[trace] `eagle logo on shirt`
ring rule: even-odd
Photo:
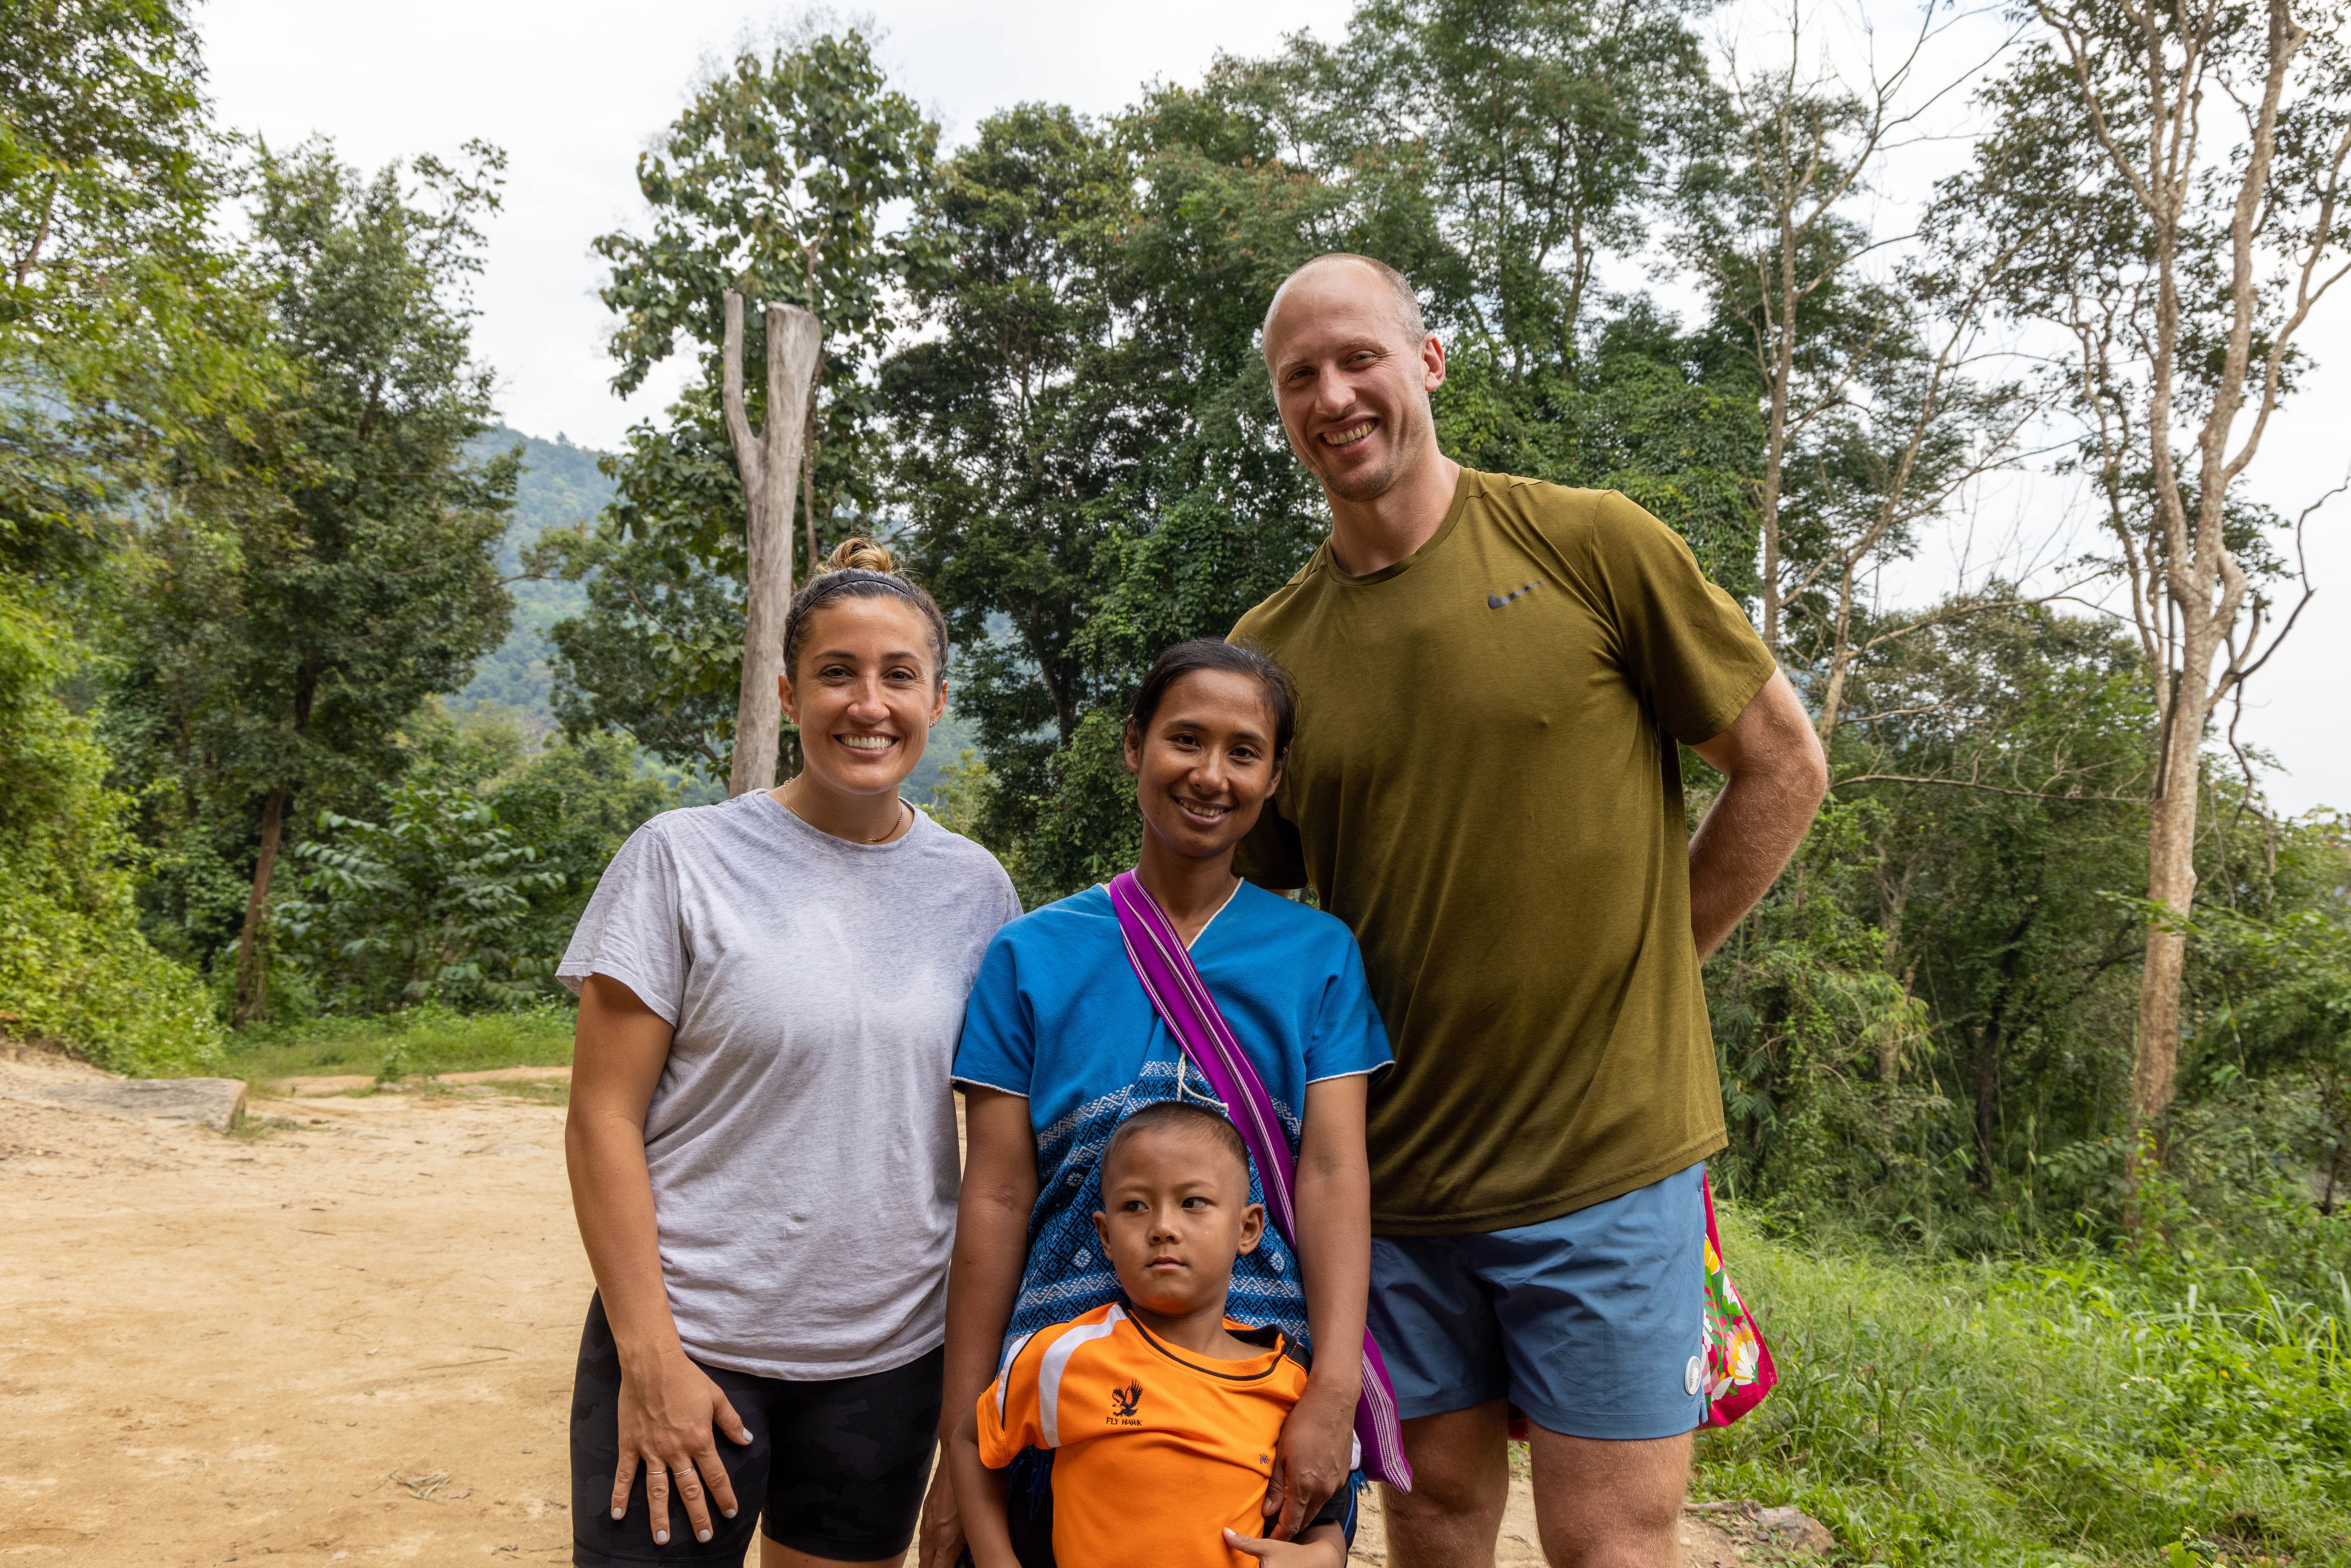
[[[1111,1396],[1113,1416],[1123,1418],[1134,1416],[1144,1392],[1139,1380],[1131,1383],[1127,1387],[1113,1389]]]

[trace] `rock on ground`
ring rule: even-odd
[[[99,1082],[64,1083],[9,1092],[14,1098],[41,1100],[72,1111],[131,1119],[146,1119],[191,1124],[225,1133],[234,1127],[245,1113],[247,1087],[240,1081],[214,1077],[160,1080],[121,1080]]]

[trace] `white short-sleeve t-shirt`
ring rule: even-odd
[[[754,1375],[809,1381],[846,1377],[902,1366],[944,1342],[946,1281],[960,1173],[949,1072],[967,994],[989,938],[1020,909],[1008,875],[989,852],[920,814],[900,840],[872,846],[837,839],[803,821],[760,790],[716,805],[669,811],[640,826],[604,872],[558,971],[574,992],[590,973],[618,979],[674,1028],[673,1046],[646,1113],[644,1135],[668,1297],[684,1349],[699,1361]]]

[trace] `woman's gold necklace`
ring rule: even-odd
[[[913,809],[901,796],[896,802],[902,810],[893,816],[892,828],[878,837],[859,841],[868,845],[877,845],[889,841],[912,826]],[[773,792],[787,810],[793,810],[788,800],[781,800],[782,793],[799,781],[799,775]]]
[[[882,836],[863,841],[871,846],[889,841],[898,836],[903,831],[901,824],[905,828],[911,828],[913,812],[910,805],[901,797],[897,801],[902,812],[893,815],[893,827]]]

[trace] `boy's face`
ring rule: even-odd
[[[1155,1312],[1175,1317],[1222,1305],[1235,1259],[1254,1249],[1263,1231],[1264,1208],[1248,1201],[1248,1177],[1238,1161],[1210,1134],[1178,1126],[1145,1130],[1124,1139],[1101,1173],[1104,1208],[1092,1217],[1104,1249],[1131,1302]]]

